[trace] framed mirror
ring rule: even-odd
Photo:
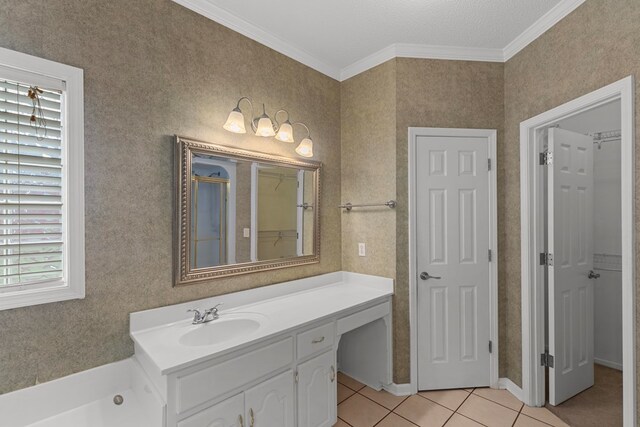
[[[175,174],[176,178],[175,261],[175,285],[184,285],[204,280],[320,262],[319,198],[321,162],[294,159],[234,148],[176,136]]]

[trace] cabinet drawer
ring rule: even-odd
[[[187,410],[201,404],[279,369],[290,365],[293,361],[293,338],[288,338],[283,340],[243,354],[228,360],[182,376],[178,374],[176,381],[177,386],[176,401],[177,412],[182,413]]]
[[[335,339],[335,330],[334,323],[332,322],[327,324],[320,326],[305,332],[299,333],[297,336],[297,355],[298,359],[301,359],[319,351],[333,346]]]

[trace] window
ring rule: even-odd
[[[84,297],[84,205],[83,74],[81,69],[0,48],[0,310],[24,306]]]

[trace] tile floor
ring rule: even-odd
[[[442,427],[472,427],[477,426],[502,427],[564,427],[569,426],[545,408],[532,408],[525,406],[506,390],[496,390],[485,388],[450,390],[422,392],[411,397],[396,397],[384,391],[378,392],[339,372],[338,377],[338,421],[333,427]]]

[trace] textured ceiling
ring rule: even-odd
[[[585,0],[317,0],[173,0],[227,26],[322,71],[343,70],[363,60],[380,55],[380,51],[402,45],[411,49],[453,48],[455,53],[466,52],[499,55],[531,27],[542,22],[560,9],[572,9]]]

